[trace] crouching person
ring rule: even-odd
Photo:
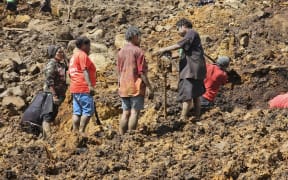
[[[217,60],[215,64],[206,64],[207,72],[206,77],[204,81],[206,91],[203,96],[202,94],[201,101],[201,106],[207,108],[208,108],[214,105],[214,101],[218,93],[221,86],[225,85],[228,81],[228,76],[226,70],[228,67],[230,62],[230,58],[226,56],[220,56]]]
[[[80,37],[76,39],[76,46],[77,48],[74,52],[69,64],[70,86],[70,90],[73,97],[73,114],[72,118],[73,124],[73,129],[75,133],[80,132],[81,135],[84,135],[86,127],[91,117],[94,113],[94,102],[93,98],[94,92],[94,87],[96,84],[96,68],[88,56],[90,51],[90,40],[86,37]]]
[[[66,88],[67,90],[66,79],[66,74],[67,66],[64,60],[65,57],[64,54],[63,48],[59,47],[61,46],[55,46],[53,45],[48,47],[48,54],[50,59],[45,68],[45,77],[44,92],[48,93],[44,104],[45,108],[43,108],[42,117],[43,115],[42,129],[43,127],[43,139],[47,138],[50,134],[50,123],[54,120],[57,115],[58,111],[58,108],[65,98]]]
[[[145,94],[146,86],[148,87],[147,92],[149,98],[153,98],[153,91],[149,81],[147,77],[147,70],[148,70],[144,55],[144,52],[140,48],[141,36],[139,29],[135,27],[129,27],[126,33],[125,37],[128,42],[123,48],[119,51],[117,59],[117,64],[119,84],[119,94],[121,98],[122,102],[122,106],[123,112],[122,117],[120,120],[120,125],[119,130],[121,135],[125,134],[129,130],[135,130],[137,126],[139,117],[140,110],[144,108],[144,98]]]

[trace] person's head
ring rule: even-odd
[[[56,60],[60,61],[64,59],[64,52],[62,47],[54,45],[50,45],[52,46],[49,46],[47,52],[48,50],[48,54],[49,58],[54,58]]]
[[[129,42],[130,42],[135,45],[138,46],[140,45],[141,41],[141,34],[140,30],[136,27],[132,26],[130,26],[127,30],[125,34],[125,39]]]
[[[225,70],[226,69],[228,68],[230,62],[230,58],[227,56],[220,56],[220,58],[219,56],[216,62],[216,63],[220,68]]]
[[[76,41],[76,47],[81,50],[87,53],[88,55],[90,51],[90,41],[87,37],[83,36],[81,36],[77,38]]]
[[[183,37],[186,34],[187,30],[191,29],[193,26],[192,27],[192,22],[187,19],[183,18],[181,19],[178,21],[177,21],[176,25],[179,35]]]

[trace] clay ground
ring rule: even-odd
[[[60,1],[53,1],[53,16],[39,13],[39,1],[19,1],[19,15],[2,15],[4,4],[0,1],[1,24],[0,37],[0,81],[0,114],[0,179],[191,179],[212,179],[216,180],[235,179],[243,180],[250,179],[264,180],[269,179],[281,180],[288,179],[288,110],[268,109],[268,101],[277,94],[288,91],[288,22],[288,2],[279,0],[256,1],[252,0],[220,0],[213,4],[199,7],[195,6],[196,1],[163,1],[149,0],[137,1],[101,0],[87,1],[75,0],[70,7],[70,21],[67,20],[69,6]],[[68,91],[65,102],[61,105],[59,113],[52,128],[52,137],[46,141],[39,140],[37,136],[23,132],[19,126],[21,115],[33,97],[43,87],[43,68],[47,62],[46,48],[51,44],[59,44],[65,47],[67,56],[71,57],[73,46],[73,39],[84,34],[92,40],[92,51],[91,57],[97,67],[98,80],[95,98],[99,115],[103,125],[97,126],[92,118],[87,130],[88,138],[81,138],[71,133],[71,96]],[[216,99],[215,107],[204,111],[200,122],[179,121],[181,106],[176,102],[178,74],[177,58],[172,61],[172,71],[168,75],[168,119],[163,118],[163,74],[157,67],[157,58],[152,58],[151,53],[158,48],[173,44],[179,40],[175,26],[176,21],[181,17],[189,18],[200,35],[206,53],[215,58],[220,55],[229,55],[232,59],[230,69],[235,73],[230,76],[231,83],[224,86]],[[137,131],[123,136],[118,135],[118,121],[121,114],[121,103],[117,93],[117,78],[115,60],[117,49],[123,45],[123,34],[129,25],[137,25],[143,33],[141,46],[144,50],[149,67],[149,76],[156,90],[154,100],[145,99],[145,108],[141,114]]]

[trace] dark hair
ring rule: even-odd
[[[86,45],[90,44],[90,40],[85,36],[81,36],[76,39],[76,43],[75,43],[77,48],[81,48],[81,46],[85,44]]]
[[[177,27],[181,27],[184,26],[188,28],[192,28],[193,26],[192,27],[192,22],[187,19],[183,18],[179,20],[178,20],[176,24]]]
[[[131,41],[134,36],[138,36],[142,34],[141,33],[140,31],[137,27],[131,26],[127,29],[127,30],[125,34],[125,38],[127,41]]]

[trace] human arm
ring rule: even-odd
[[[85,80],[88,85],[89,91],[91,96],[93,96],[95,94],[94,87],[93,87],[90,79],[88,70],[86,69],[83,71]]]
[[[49,90],[53,96],[53,100],[56,105],[59,101],[59,99],[56,92],[55,87],[55,78],[57,74],[56,69],[55,62],[51,61],[47,64],[45,71],[45,77],[46,85],[48,86]]]
[[[167,51],[171,51],[176,50],[181,48],[182,47],[178,44],[175,44],[164,48],[162,48],[153,53],[153,55],[160,55]]]
[[[154,95],[154,91],[146,74],[141,74],[141,78],[144,83],[147,87],[148,89],[147,90],[147,94],[149,99],[153,99]]]

